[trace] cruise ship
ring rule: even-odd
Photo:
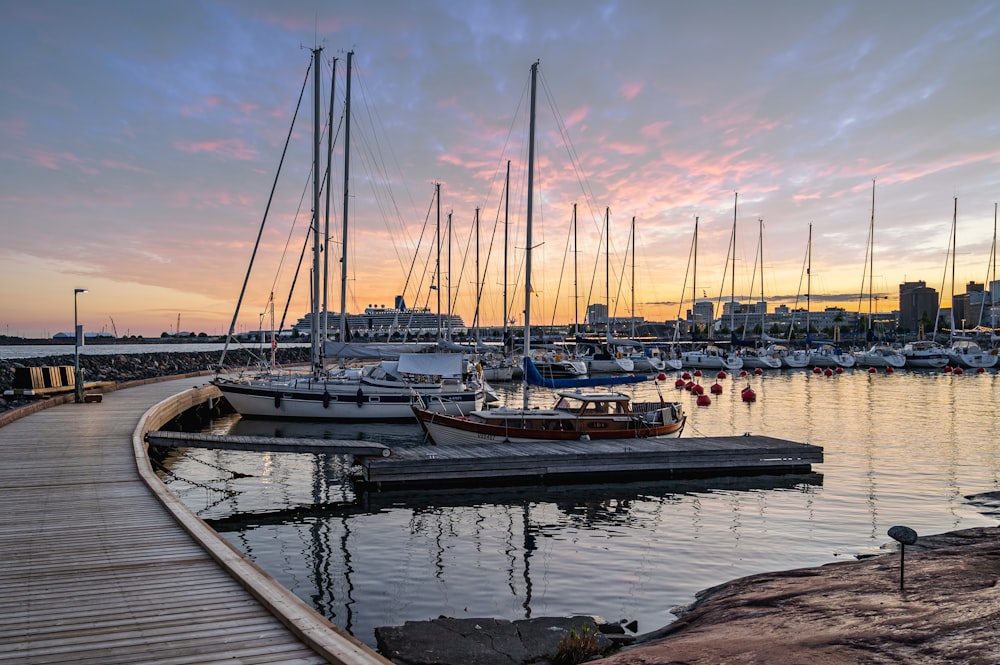
[[[405,332],[411,335],[419,335],[427,333],[436,334],[439,330],[444,331],[450,330],[452,334],[462,335],[468,332],[461,315],[434,314],[429,308],[407,308],[403,296],[396,296],[394,306],[370,305],[360,314],[347,314],[347,328],[353,335],[370,331],[379,334],[390,334],[394,332]],[[339,332],[340,324],[340,314],[320,312],[320,328],[326,320],[328,336],[332,336]],[[308,336],[312,329],[312,313],[307,313],[293,326],[293,330],[304,336]]]

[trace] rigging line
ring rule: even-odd
[[[596,208],[596,197],[590,184],[584,173],[577,151],[569,135],[567,127],[554,96],[544,76],[540,75],[542,88],[548,102],[557,126],[560,135],[579,183],[586,203],[591,213],[591,218],[595,223],[595,229],[598,225],[597,220],[602,216]]]
[[[284,161],[301,104],[309,79],[309,73],[312,67],[312,58],[310,60],[300,93],[282,152],[277,171],[274,178],[264,213],[253,248],[249,265],[247,269],[227,336],[225,344],[220,356],[219,365],[223,365],[230,341],[234,333],[243,299],[245,295],[249,279],[261,240],[264,227],[274,195],[278,180]]]
[[[696,230],[692,237],[692,240],[689,251],[689,255],[684,278],[682,285],[680,299],[679,297],[677,319],[678,321],[682,320],[684,294],[686,291],[687,280],[692,266],[692,262],[696,248],[697,236],[697,226]],[[694,306],[694,303],[692,299],[692,310]]]
[[[410,266],[405,277],[401,295],[406,299],[408,290],[413,277],[416,264],[420,254],[420,249],[423,244],[425,234],[429,226],[431,215],[434,209],[436,188],[429,202],[421,228],[416,247],[410,262]],[[423,290],[423,281],[426,274],[427,268],[426,263],[419,281],[415,289],[414,298],[414,306],[419,300],[420,295]]]
[[[569,256],[569,252],[572,239],[572,218],[571,223],[567,237],[562,262],[560,268],[559,278],[557,282],[555,301],[552,310],[552,315],[550,321],[551,326],[555,326],[555,321],[556,313],[561,292],[562,281],[565,273],[567,258]]]

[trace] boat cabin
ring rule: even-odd
[[[558,400],[554,409],[580,415],[631,415],[630,400],[629,396],[621,393],[585,393],[575,391],[571,392],[560,392]]]

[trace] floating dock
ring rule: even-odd
[[[593,481],[609,482],[638,479],[660,479],[810,472],[812,464],[823,463],[823,447],[763,436],[742,436],[653,439],[626,439],[579,441],[547,441],[524,443],[427,446],[394,449],[387,458],[359,458],[360,472],[355,481],[375,489],[403,487],[496,484],[526,484]]]

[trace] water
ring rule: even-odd
[[[746,381],[727,379],[710,407],[696,407],[690,393],[674,391],[671,375],[663,394],[684,402],[690,416],[685,436],[763,434],[824,446],[825,460],[811,475],[529,488],[374,493],[358,497],[344,477],[348,459],[338,456],[274,455],[192,450],[174,460],[171,490],[280,582],[365,643],[374,645],[374,627],[440,616],[518,618],[579,613],[602,615],[609,620],[637,619],[641,633],[672,622],[671,607],[692,602],[697,591],[743,575],[843,561],[888,542],[887,529],[901,523],[924,535],[997,522],[963,497],[1000,489],[1000,417],[996,410],[998,375],[903,372],[873,375],[857,369],[832,378],[803,371],[771,373],[751,380],[759,401],[746,405],[738,396]],[[387,438],[391,445],[412,445],[421,439],[417,425],[319,425],[316,434],[344,438]],[[233,418],[213,423],[212,430],[262,434],[304,435],[300,425],[243,421]],[[653,386],[633,386],[638,399],[653,397]],[[537,393],[532,402],[548,405],[551,396]]]
[[[165,353],[184,352],[189,353],[222,351],[225,343],[217,342],[164,343],[158,342],[144,342],[131,344],[91,344],[80,347],[80,355],[121,355],[147,353]],[[74,355],[74,346],[71,340],[69,344],[19,345],[0,345],[0,360],[7,360],[67,355]],[[309,345],[302,343],[282,342],[283,347]],[[259,344],[248,348],[259,349]],[[231,345],[231,349],[241,348]]]

